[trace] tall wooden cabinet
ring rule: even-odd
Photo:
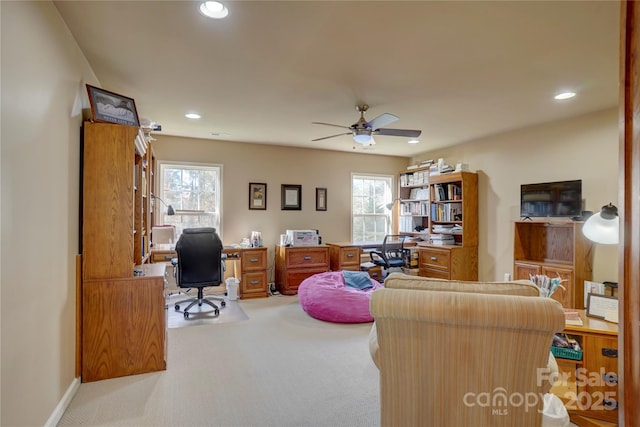
[[[114,124],[85,122],[83,126],[82,179],[82,381],[91,381],[166,369],[166,315],[164,307],[165,265],[161,264],[145,264],[149,258],[150,172],[148,161],[150,148],[143,154],[136,153],[134,141],[139,128]]]
[[[478,192],[477,173],[462,171],[429,176],[429,241],[419,243],[419,253],[418,272],[420,276],[457,280],[478,280]]]
[[[562,284],[565,289],[559,288],[552,297],[560,302],[564,307],[573,308],[584,308],[584,280],[592,281],[593,243],[582,234],[582,227],[584,223],[579,221],[565,222],[543,222],[521,221],[515,223],[514,236],[514,279],[529,279],[529,275],[542,274],[554,278],[559,276],[564,280]]]

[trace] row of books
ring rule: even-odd
[[[431,204],[431,216],[432,220],[437,221],[462,221],[462,202],[454,202],[456,203],[438,204]]]
[[[400,215],[414,215],[427,216],[429,213],[429,201],[422,201],[420,202],[402,202],[400,205]]]
[[[400,175],[400,185],[404,187],[408,186],[419,185],[428,185],[428,179],[429,175],[428,171],[417,171],[413,173],[403,174]]]
[[[435,200],[437,201],[462,200],[462,189],[460,185],[452,183],[447,184],[434,184],[434,192]]]

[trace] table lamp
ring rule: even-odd
[[[175,211],[173,207],[171,205],[167,205],[162,199],[154,195],[151,196],[153,200],[157,199],[158,200],[165,206],[167,207],[167,212],[166,214],[170,216],[175,215]]]
[[[617,244],[619,241],[619,220],[617,207],[610,203],[607,205],[603,206],[600,212],[593,215],[584,223],[582,231],[585,237],[596,243],[605,244]]]

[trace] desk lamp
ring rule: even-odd
[[[392,210],[393,207],[396,201],[400,201],[402,199],[396,198],[391,202],[385,205],[385,206],[388,210]]]
[[[582,230],[585,237],[596,243],[603,244],[617,244],[619,241],[619,220],[617,207],[610,203],[607,205],[603,206],[600,212],[589,217],[583,226]],[[614,289],[618,287],[617,282],[611,282],[607,281],[602,284],[611,289],[611,295],[614,296]]]
[[[584,223],[582,231],[585,237],[596,243],[605,244],[618,244],[619,240],[619,220],[617,207],[610,203],[607,205],[603,206],[600,212],[593,215]]]
[[[171,205],[167,205],[162,199],[154,195],[151,196],[153,200],[159,200],[163,205],[167,207],[167,215],[171,216],[174,215],[175,215],[175,211],[173,207]]]

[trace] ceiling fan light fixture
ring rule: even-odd
[[[362,133],[358,133],[360,134],[355,134],[353,137],[354,141],[361,144],[367,144],[369,143],[371,139],[371,135],[370,134]]]
[[[199,114],[195,113],[186,113],[185,116],[186,118],[193,119],[199,119],[202,117]]]
[[[217,19],[221,19],[226,17],[229,13],[228,9],[221,3],[216,1],[206,1],[202,2],[199,9],[202,14],[210,18]]]

